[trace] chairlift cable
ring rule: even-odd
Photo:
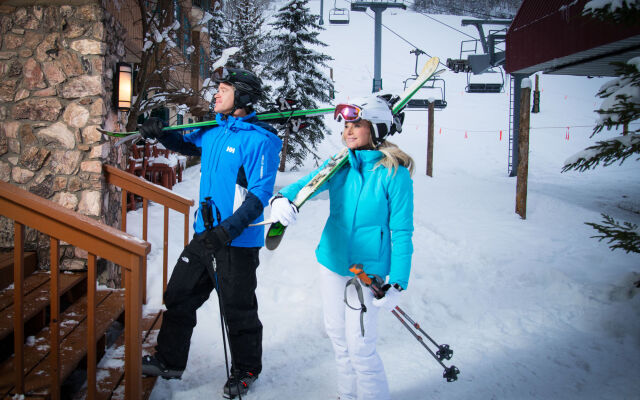
[[[435,11],[439,11],[443,14],[450,15],[445,13],[450,10],[460,12],[460,16],[467,15],[471,15],[475,14],[494,19],[508,19],[508,17],[492,15],[478,11],[468,10],[470,9],[465,9],[459,6],[454,6],[450,5],[448,10],[436,4],[433,4],[429,6],[439,9]],[[411,2],[404,0],[402,2],[409,5],[414,6],[414,11],[419,12],[415,8],[415,2]]]
[[[473,37],[475,36],[470,35],[465,32],[462,31],[443,22],[438,20],[427,14],[419,11],[415,11],[418,13],[441,24],[446,26],[462,34],[475,40],[478,40],[478,38]]]
[[[381,23],[382,26],[395,35],[408,44],[414,48],[423,52],[426,56],[431,57],[433,57],[432,56],[423,50],[421,49],[416,45],[412,43],[402,36],[387,26],[383,23]],[[375,17],[369,14],[368,9],[365,13],[366,15],[375,20]],[[439,64],[443,65],[446,69],[447,66],[443,63],[439,61]],[[350,4],[351,4],[351,0],[345,0]]]

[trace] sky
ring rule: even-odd
[[[584,222],[601,222],[601,212],[636,224],[640,223],[640,185],[637,162],[632,157],[623,164],[584,172],[560,172],[566,159],[598,140],[614,137],[620,132],[604,132],[591,139],[599,100],[594,96],[608,78],[540,75],[541,100],[540,113],[531,115],[528,192],[526,220],[515,213],[516,178],[508,176],[508,77],[504,94],[467,94],[467,75],[445,72],[447,109],[435,112],[433,177],[425,176],[427,112],[407,111],[403,132],[390,138],[414,158],[414,250],[410,282],[399,304],[436,342],[449,344],[455,353],[449,362],[461,370],[458,382],[445,382],[441,367],[391,314],[380,315],[378,350],[384,362],[393,399],[635,399],[640,391],[640,295],[632,283],[640,279],[639,255],[610,250],[606,243],[590,237],[596,232]],[[264,331],[263,372],[244,398],[248,400],[304,399],[321,400],[337,398],[332,347],[324,331],[314,252],[328,214],[328,196],[323,194],[302,206],[297,224],[289,227],[280,246],[274,251],[261,249],[257,294]],[[415,56],[409,52],[417,47],[445,62],[447,58],[459,58],[460,42],[478,34],[473,27],[461,27],[459,16],[432,15],[436,20],[408,11],[386,10],[381,21],[393,31],[382,29],[382,92],[401,93],[404,81],[414,73]],[[158,380],[151,399],[220,398],[226,378],[217,300],[214,293],[198,312],[198,324],[193,333],[189,362],[181,381]],[[337,94],[336,103],[371,93],[373,74],[373,18],[353,11],[348,25],[329,25],[326,20],[333,1],[324,1],[325,30],[319,36],[328,46]],[[162,307],[162,206],[151,204],[149,239],[153,247],[148,259],[148,311]],[[182,250],[182,215],[170,212],[169,270]],[[173,191],[188,198],[198,199],[199,165],[188,169]],[[339,124],[326,117],[332,132],[317,148],[322,160],[342,149]],[[276,189],[289,184],[315,168],[311,158],[301,169],[277,174]],[[128,213],[128,232],[141,237],[142,209]],[[502,82],[501,73],[470,77],[473,82]],[[416,96],[437,97],[441,94],[423,90]],[[320,1],[310,1],[312,12],[319,12]],[[337,1],[337,7],[348,7],[347,2]]]

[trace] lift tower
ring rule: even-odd
[[[372,92],[374,93],[382,90],[381,65],[381,39],[382,13],[388,8],[399,8],[406,9],[406,5],[402,3],[385,1],[356,1],[351,2],[351,11],[365,12],[369,7],[374,13],[375,28],[374,61],[374,75]]]

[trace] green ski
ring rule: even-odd
[[[309,198],[343,166],[348,162],[348,149],[345,148],[340,152],[332,157],[324,168],[321,169],[297,194],[292,203],[299,209]],[[436,71],[439,61],[438,57],[433,57],[427,61],[414,83],[405,90],[394,105],[392,111],[394,115],[400,112],[409,101],[422,86],[432,77],[443,71]],[[283,237],[286,227],[277,221],[266,221],[260,224],[271,224],[267,232],[265,240],[265,247],[270,250],[277,248]]]
[[[327,108],[322,108],[302,110],[296,110],[279,112],[270,112],[257,114],[257,118],[261,120],[287,119],[290,118],[306,116],[312,116],[326,114],[334,112],[334,107],[325,107]],[[217,125],[217,121],[215,120],[171,126],[163,128],[163,131],[182,130],[189,130],[204,127],[212,127]],[[113,132],[98,128],[99,132],[115,137],[126,137],[138,134],[138,131],[124,132]]]

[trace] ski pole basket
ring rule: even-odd
[[[453,350],[446,344],[439,344],[434,340],[408,315],[398,306],[396,306],[392,313],[405,327],[425,348],[429,353],[443,368],[443,377],[448,382],[457,381],[460,371],[455,365],[447,366],[441,361],[445,359],[450,360],[453,355]],[[438,350],[435,352],[426,344],[422,336],[420,336],[417,332],[422,333]]]

